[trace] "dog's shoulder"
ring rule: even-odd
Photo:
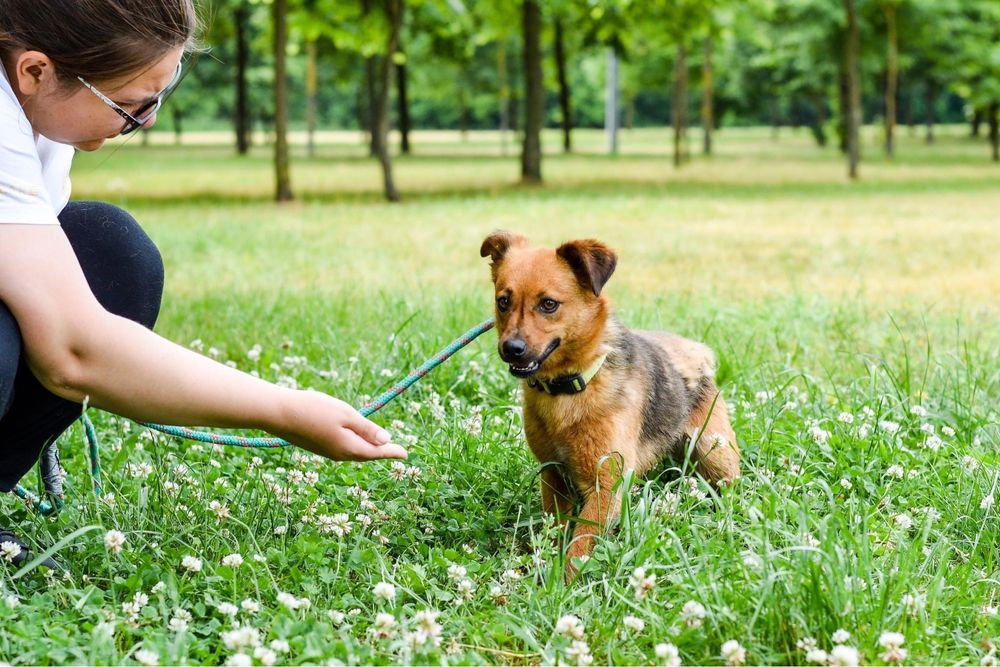
[[[710,348],[702,343],[688,339],[672,333],[656,331],[642,331],[636,330],[635,334],[653,345],[664,353],[672,366],[682,377],[689,390],[693,390],[703,385],[706,380],[714,380],[716,365],[715,355]]]

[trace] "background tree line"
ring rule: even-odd
[[[398,129],[400,153],[411,151],[411,128],[499,129],[502,151],[520,151],[525,182],[542,180],[540,131],[544,127],[563,128],[562,148],[571,152],[573,127],[606,127],[609,151],[615,150],[617,128],[672,125],[674,165],[681,166],[696,151],[711,154],[713,132],[728,125],[808,126],[820,147],[835,141],[847,158],[850,174],[856,177],[861,156],[859,126],[876,122],[884,128],[884,152],[892,157],[900,123],[933,142],[936,123],[968,122],[970,135],[985,141],[993,160],[1000,160],[997,111],[1000,104],[1000,2],[993,0],[540,0],[211,0],[204,4],[204,46],[183,86],[167,104],[174,130],[233,127],[239,153],[249,150],[252,129],[265,130],[274,137],[278,199],[291,198],[286,133],[290,127],[308,132],[308,154],[313,155],[316,129],[359,129],[365,133],[372,156],[382,161],[388,199],[400,198],[393,182],[388,130]],[[700,147],[692,147],[686,131],[695,124],[702,128]]]

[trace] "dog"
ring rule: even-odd
[[[582,505],[566,555],[567,576],[572,579],[575,559],[590,553],[595,539],[618,515],[620,504],[619,480],[626,470],[642,477],[667,458],[680,463],[689,456],[698,473],[715,487],[732,483],[740,474],[739,449],[726,404],[714,382],[715,358],[708,346],[669,333],[629,330],[619,322],[603,289],[617,267],[617,255],[610,247],[593,239],[570,241],[555,249],[532,247],[524,236],[496,230],[481,243],[480,255],[491,259],[499,356],[522,383],[524,430],[529,447],[541,465],[541,507],[562,523],[571,518],[577,499]]]

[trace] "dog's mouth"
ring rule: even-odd
[[[521,379],[525,379],[537,373],[544,362],[561,344],[561,338],[556,338],[549,344],[540,356],[533,360],[525,362],[508,362],[510,373],[514,376]]]

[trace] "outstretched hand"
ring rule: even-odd
[[[405,448],[390,442],[390,434],[377,424],[364,417],[350,405],[331,396],[316,391],[296,390],[289,394],[286,410],[286,423],[273,431],[293,444],[336,461],[364,461],[382,459],[404,459],[408,456]]]

